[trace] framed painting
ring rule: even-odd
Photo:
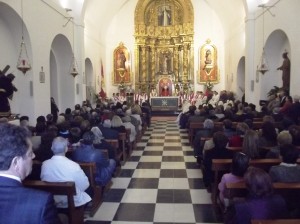
[[[216,47],[212,44],[209,38],[206,42],[200,49],[199,56],[200,54],[200,61],[199,66],[200,64],[199,73],[199,77],[198,82],[203,84],[208,82],[215,83],[219,83],[219,78],[217,60],[217,51]]]
[[[117,85],[118,84],[123,83],[121,84],[131,83],[131,68],[130,70],[131,61],[130,54],[128,50],[124,45],[122,42],[121,42],[118,47],[114,50],[113,57],[114,71],[113,80],[113,84]]]

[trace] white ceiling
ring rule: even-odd
[[[130,2],[127,0],[52,0],[64,8],[68,8],[72,9],[71,15],[80,20],[90,24],[94,27],[99,28],[99,32],[106,32],[109,23],[122,7],[123,7]],[[208,4],[215,12],[219,17],[221,22],[224,27],[224,30],[228,30],[237,23],[245,19],[247,12],[255,12],[258,8],[257,6],[266,2],[268,0],[201,0]],[[138,2],[138,0],[131,0],[130,1],[134,1]],[[198,0],[190,0],[193,1],[200,1]]]

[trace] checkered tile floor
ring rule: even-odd
[[[218,223],[218,221],[211,204],[211,199],[203,184],[201,171],[197,165],[191,148],[189,145],[186,130],[179,130],[174,121],[154,121],[151,126],[145,133],[141,141],[137,145],[137,149],[133,152],[131,157],[122,168],[119,176],[113,179],[113,184],[110,190],[106,192],[101,206],[93,218],[88,218],[85,223],[89,224],[112,223],[152,223],[156,224],[163,223]]]

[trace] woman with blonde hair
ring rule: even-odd
[[[260,155],[259,148],[259,137],[257,132],[253,130],[248,130],[245,135],[243,141],[243,147],[242,151],[252,159],[257,159],[261,157]]]
[[[112,117],[111,124],[111,128],[118,131],[119,133],[123,133],[127,131],[126,130],[124,126],[123,125],[122,119],[117,115],[115,115]]]

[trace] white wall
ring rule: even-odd
[[[37,1],[33,4],[26,4],[24,0],[23,9],[23,16],[24,22],[30,36],[24,38],[28,43],[28,53],[31,61],[32,69],[24,76],[14,69],[18,76],[15,81],[16,86],[20,90],[12,101],[13,113],[19,113],[23,115],[29,115],[31,124],[35,124],[36,117],[50,113],[50,69],[50,54],[52,41],[56,35],[61,33],[68,38],[69,42],[72,42],[72,26],[62,27],[67,21],[66,17],[68,16],[63,8],[61,9],[54,5],[48,5],[41,1]],[[6,61],[0,62],[0,63],[9,64],[14,67],[17,61],[16,56],[18,53],[18,49],[20,40],[16,40],[13,38],[20,38],[21,34],[21,28],[17,25],[6,27],[3,25],[5,20],[14,20],[14,17],[8,17],[10,18],[0,19],[0,26],[1,40],[2,45],[8,47]],[[12,8],[20,15],[21,6],[20,1],[3,0],[3,2],[10,6]],[[45,74],[45,83],[39,83],[39,73],[41,70],[41,66],[43,66]],[[30,96],[29,89],[30,81],[33,81],[33,96]],[[78,54],[78,58],[82,58],[82,56]],[[81,47],[84,44],[79,43]],[[70,65],[64,65],[68,67]],[[1,34],[6,33],[6,35]]]

